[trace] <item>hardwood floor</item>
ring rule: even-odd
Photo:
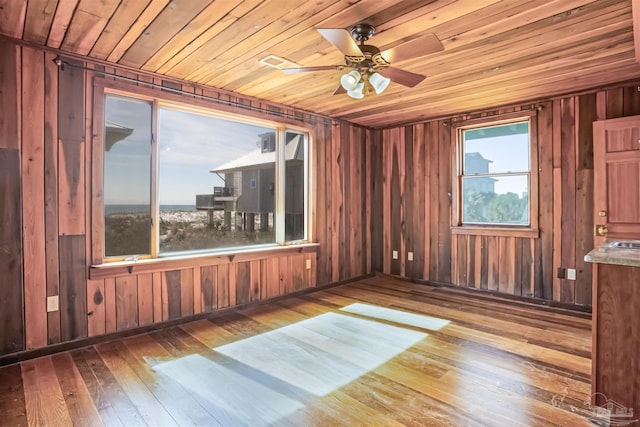
[[[9,426],[64,425],[90,426],[181,425],[232,426],[445,426],[489,426],[589,425],[590,368],[591,320],[586,316],[507,303],[446,288],[434,288],[379,276],[313,293],[149,333],[0,368],[0,424]]]

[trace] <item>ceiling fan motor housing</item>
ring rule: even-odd
[[[353,56],[345,55],[345,61],[347,66],[357,69],[365,69],[372,70],[386,67],[390,65],[380,54],[380,49],[374,46],[362,44],[359,47],[363,54],[362,56]]]
[[[371,24],[361,23],[356,25],[352,28],[351,33],[354,39],[359,42],[363,43],[373,36],[375,33],[375,29]]]

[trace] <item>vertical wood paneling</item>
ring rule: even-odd
[[[0,354],[17,352],[25,349],[25,338],[23,287],[22,270],[23,264],[22,241],[20,179],[20,160],[18,150],[12,149],[0,148],[0,202],[0,216],[3,221],[0,231],[0,274],[2,278],[2,286],[0,286],[0,301],[2,301],[2,308],[0,312]],[[0,128],[4,125],[0,120]]]
[[[383,219],[382,224],[383,233],[382,234],[382,242],[383,272],[387,274],[391,273],[391,224],[391,193],[390,189],[391,183],[392,164],[391,145],[390,141],[392,141],[391,130],[384,130],[383,134],[382,155],[383,196],[382,199],[382,204],[380,208],[382,210],[381,215]]]
[[[413,130],[413,126],[406,126],[404,129],[404,157],[403,162],[404,166],[403,205],[403,221],[404,247],[402,252],[400,252],[400,258],[403,264],[402,275],[410,277],[416,277],[413,261],[408,261],[408,251],[414,252],[415,240],[414,224],[422,219],[415,214],[414,203],[414,172],[416,167],[414,159],[414,147],[413,143],[414,137]]]
[[[585,262],[584,257],[594,246],[593,230],[594,188],[593,122],[597,120],[597,100],[596,93],[578,96],[576,116],[576,196],[575,259],[574,266],[577,272],[577,281],[575,291],[575,303],[583,305],[591,305],[592,295],[592,264]]]
[[[138,304],[136,308],[138,313],[138,325],[143,326],[148,325],[153,323],[153,306],[154,302],[153,287],[153,278],[152,274],[141,274],[137,276],[137,302]]]
[[[230,264],[225,264],[217,267],[217,308],[224,308],[230,306],[229,287],[229,272]]]
[[[384,174],[382,166],[383,164],[383,159],[382,155],[383,151],[382,131],[370,131],[371,143],[367,145],[371,152],[371,167],[366,177],[370,184],[371,209],[369,214],[371,223],[369,231],[371,252],[371,268],[368,272],[383,270],[383,216],[378,211],[378,207],[383,205],[383,201],[384,183],[383,178]]]
[[[164,280],[163,284],[166,283],[167,318],[169,321],[180,317],[182,309],[181,275],[181,270],[175,270],[173,271],[168,271],[164,273]]]
[[[429,242],[430,266],[430,270],[428,274],[429,279],[435,281],[439,281],[439,271],[440,259],[439,240],[440,236],[438,231],[439,213],[438,207],[439,203],[437,197],[440,184],[440,175],[438,165],[438,161],[440,154],[438,141],[439,139],[439,122],[432,122],[427,123],[428,133],[428,137],[426,141],[428,151],[427,158],[429,171],[428,192],[427,196],[429,205],[428,207],[429,215],[429,234],[427,242]]]
[[[202,311],[207,312],[213,311],[217,305],[216,299],[217,266],[206,266],[200,268],[200,273],[201,291],[202,295],[201,299],[202,303]]]
[[[341,153],[341,132],[342,124],[338,127],[334,126],[332,129],[331,148],[331,165],[328,171],[333,171],[331,182],[331,223],[330,228],[332,236],[331,243],[331,282],[340,281],[341,249],[345,239],[340,238],[344,236],[344,225],[341,220],[343,211],[342,190],[342,186],[344,170],[343,161]]]
[[[22,225],[22,210],[20,158],[20,112],[21,108],[20,77],[21,59],[18,48],[4,39],[0,39],[0,111],[0,190],[0,216],[3,222],[0,228],[0,274],[4,284],[0,288],[0,299],[3,303],[3,308],[0,312],[0,354],[17,352],[25,349],[24,291],[22,274],[23,264]]]
[[[21,100],[20,96],[21,80],[20,73],[22,68],[21,55],[21,49],[16,46],[5,39],[0,39],[0,57],[3,59],[0,62],[0,94],[0,110],[2,113],[0,116],[0,148],[19,150],[20,144],[21,136],[20,131],[20,120]]]
[[[180,317],[189,316],[194,314],[194,269],[185,269],[180,271]]]
[[[87,337],[87,304],[86,251],[85,236],[60,236],[60,302],[61,322],[61,339],[65,341]]]
[[[316,196],[315,201],[315,214],[313,227],[315,232],[314,237],[320,245],[318,256],[326,260],[330,257],[330,246],[328,242],[330,234],[328,226],[328,220],[330,209],[331,199],[328,189],[332,187],[326,183],[331,179],[327,166],[329,164],[328,149],[328,135],[330,135],[329,125],[315,127],[316,131],[312,138],[313,142],[312,147],[314,150],[315,168],[311,168],[310,172],[313,176],[313,181],[315,185],[314,192]],[[330,283],[330,261],[317,266],[318,277],[319,283]],[[267,288],[263,288],[268,294],[272,291],[269,285]]]
[[[388,208],[390,211],[389,219],[390,223],[390,252],[384,255],[391,257],[390,268],[390,273],[396,275],[402,275],[402,262],[403,252],[402,248],[403,232],[402,204],[403,198],[402,177],[401,170],[404,166],[401,163],[401,151],[403,151],[404,136],[401,127],[392,131],[391,135],[390,148],[390,184],[387,191],[390,192],[389,204]],[[397,258],[393,259],[392,254],[393,250],[397,252]]]
[[[538,113],[538,159],[539,173],[538,177],[539,199],[539,211],[540,245],[535,246],[541,250],[535,254],[537,268],[534,277],[534,297],[552,300],[553,296],[553,278],[554,212],[554,165],[553,134],[554,119],[552,103],[548,102],[542,105]]]
[[[58,135],[60,140],[58,185],[59,193],[59,231],[60,235],[84,234],[85,216],[84,198],[85,193],[84,180],[85,157],[84,152],[85,148],[84,139],[85,130],[84,109],[84,95],[85,86],[84,77],[85,73],[80,69],[68,65],[59,75]],[[82,66],[82,63],[75,61],[68,61],[73,64]]]
[[[45,87],[44,160],[45,235],[46,275],[47,296],[59,296],[59,271],[58,222],[58,190],[57,186],[58,166],[58,89],[58,67],[53,63],[54,55],[46,53],[44,58],[45,70],[44,81]],[[48,340],[49,344],[60,342],[60,311],[52,311],[47,314]]]
[[[116,309],[116,330],[122,330],[129,329],[138,326],[139,318],[138,295],[138,285],[137,276],[130,275],[115,278],[115,285]]]
[[[163,296],[162,273],[157,272],[152,274],[153,298],[153,319],[154,323],[160,322],[164,319],[163,316],[163,312],[165,305],[163,301]]]
[[[280,295],[280,283],[279,258],[268,258],[270,259],[263,260],[265,273],[265,281],[262,285],[264,290],[266,287],[266,298],[272,298]],[[322,267],[318,267],[317,271],[319,272],[323,271]]]
[[[438,122],[438,140],[439,148],[438,167],[437,172],[439,176],[437,192],[431,195],[438,201],[438,239],[439,261],[438,266],[439,272],[436,280],[443,282],[451,282],[451,258],[447,255],[449,254],[452,240],[450,231],[451,217],[451,211],[452,179],[451,172],[452,160],[451,155],[453,147],[450,129],[441,122]]]
[[[260,300],[261,288],[262,271],[261,270],[261,260],[254,260],[250,262],[250,301],[256,301]]]
[[[47,345],[48,338],[47,329],[46,298],[47,293],[46,282],[45,222],[43,213],[45,210],[44,199],[44,102],[45,98],[44,77],[44,53],[33,49],[23,47],[22,56],[23,71],[22,76],[22,151],[21,156],[22,190],[22,213],[24,264],[24,282],[25,316],[29,321],[26,325],[26,343],[27,349],[37,348]]]
[[[251,284],[251,279],[250,262],[241,262],[236,264],[236,292],[237,304],[246,304],[250,302]]]
[[[419,279],[423,279],[425,274],[425,227],[426,229],[424,196],[425,192],[425,158],[424,125],[420,124],[414,126],[413,133],[413,161],[415,165],[412,176],[413,192],[413,206],[411,210],[407,210],[408,214],[407,216],[411,216],[413,225],[410,232],[413,236],[414,242],[411,249],[413,251],[412,276]]]
[[[575,191],[576,185],[576,152],[575,129],[575,98],[565,98],[560,101],[561,109],[561,168],[562,202],[561,255],[561,264],[565,269],[569,266],[573,267],[575,260],[575,243],[576,195]],[[561,280],[560,301],[572,303],[575,297],[574,283],[567,280]]]
[[[88,336],[91,337],[101,335],[105,333],[105,318],[106,314],[105,305],[105,299],[104,280],[87,280],[87,312]]]
[[[116,299],[115,282],[115,278],[106,278],[104,282],[104,295],[105,317],[105,332],[108,333],[115,332],[117,328],[116,319]]]

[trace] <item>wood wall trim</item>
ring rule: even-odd
[[[200,267],[251,261],[274,257],[287,256],[299,254],[316,253],[319,249],[320,245],[316,243],[306,243],[297,245],[279,246],[267,249],[263,248],[234,252],[212,253],[204,255],[167,258],[143,259],[135,263],[129,262],[118,262],[93,265],[89,266],[89,279],[95,279],[156,272],[181,269],[189,267]]]
[[[452,234],[461,235],[486,236],[514,237],[527,238],[538,238],[540,234],[539,228],[524,228],[520,229],[514,228],[510,229],[506,228],[476,227],[470,226],[454,226],[450,228]]]

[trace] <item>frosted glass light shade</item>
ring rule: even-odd
[[[388,86],[390,82],[390,79],[385,77],[378,73],[373,73],[369,78],[369,82],[374,89],[377,95],[378,94],[382,93]]]
[[[364,83],[358,83],[354,89],[350,90],[347,91],[347,94],[351,97],[356,99],[360,99],[364,98]]]
[[[344,89],[348,91],[355,90],[359,85],[361,78],[361,74],[356,70],[352,70],[352,71],[343,75],[340,80],[341,85]]]

